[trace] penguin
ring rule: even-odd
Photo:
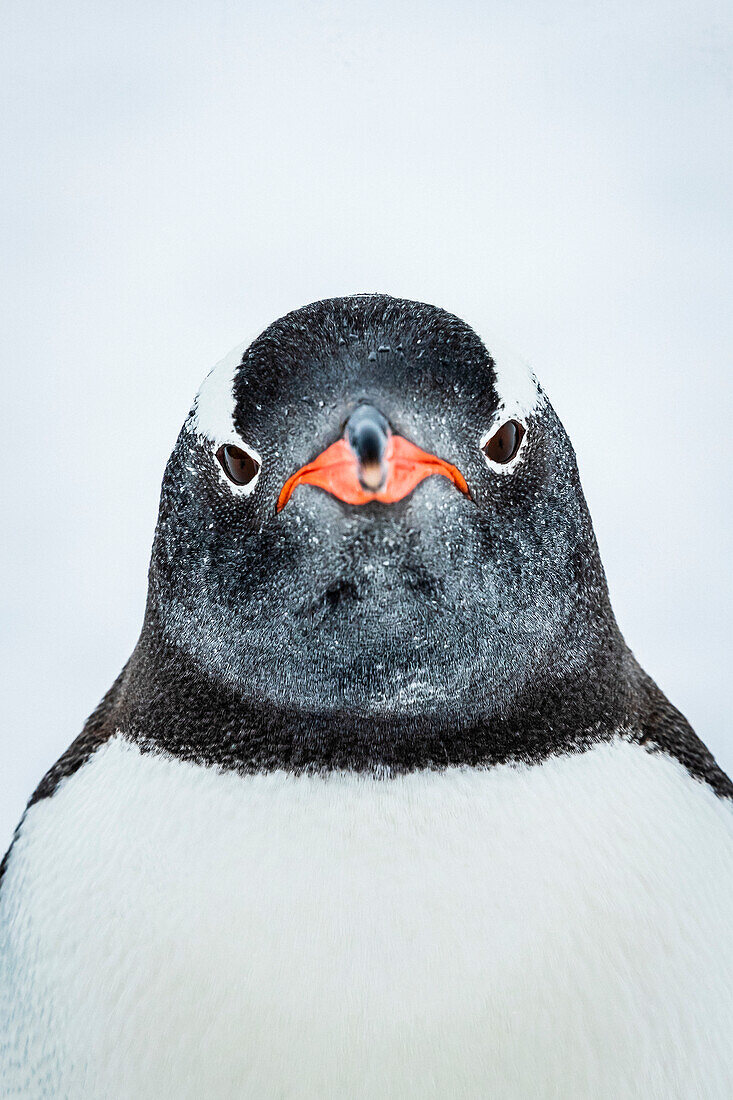
[[[132,656],[84,728],[33,793],[3,864],[0,891],[0,1090],[11,1097],[626,1098],[727,1098],[733,1095],[733,785],[684,719],[634,659],[616,623],[571,443],[533,372],[444,309],[381,294],[322,300],[286,315],[216,366],[196,397],[165,470],[142,631]]]

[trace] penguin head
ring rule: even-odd
[[[150,575],[148,621],[170,648],[233,693],[301,710],[363,714],[423,713],[502,714],[531,686],[579,677],[615,630],[604,578],[569,439],[530,370],[484,344],[470,326],[440,308],[378,295],[320,301],[286,316],[217,365],[201,387],[166,469]]]

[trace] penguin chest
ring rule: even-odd
[[[13,1095],[417,1097],[432,1096],[729,1096],[733,1090],[733,955],[729,925],[733,907],[733,818],[727,806],[670,759],[621,741],[531,767],[449,770],[380,780],[355,776],[297,777],[285,773],[240,777],[146,753],[119,739],[105,745],[53,797],[31,807],[12,854],[0,898],[0,1067]]]

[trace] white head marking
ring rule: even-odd
[[[215,366],[205,378],[196,396],[192,414],[191,427],[199,435],[215,443],[238,442],[239,438],[235,430],[233,417],[235,401],[233,391],[234,380],[248,346],[248,342],[237,346]]]
[[[478,443],[481,450],[497,429],[506,421],[512,419],[517,420],[526,430],[529,418],[544,402],[545,397],[529,364],[513,350],[494,338],[487,338],[478,333],[494,363],[495,375],[495,387],[498,403],[492,422],[487,426]],[[510,462],[501,464],[490,460],[484,452],[485,461],[493,471],[502,474],[511,473],[522,460],[525,446],[521,443],[517,454]]]
[[[261,468],[262,460],[257,450],[243,439],[236,430],[234,422],[235,399],[233,389],[235,379],[250,341],[237,346],[210,371],[197,393],[189,423],[190,430],[211,445],[213,455],[223,445],[229,444],[239,447],[251,455]],[[245,485],[236,485],[228,478],[215,457],[215,464],[222,480],[230,491],[247,496],[254,490],[258,476]]]
[[[500,341],[493,338],[485,338],[479,334],[495,365],[495,387],[499,403],[497,410],[497,418],[507,419],[514,418],[525,424],[527,419],[542,403],[543,395],[533,371],[526,360]]]

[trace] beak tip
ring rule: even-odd
[[[381,462],[359,464],[359,481],[365,491],[376,493],[383,489],[386,482],[386,473]]]

